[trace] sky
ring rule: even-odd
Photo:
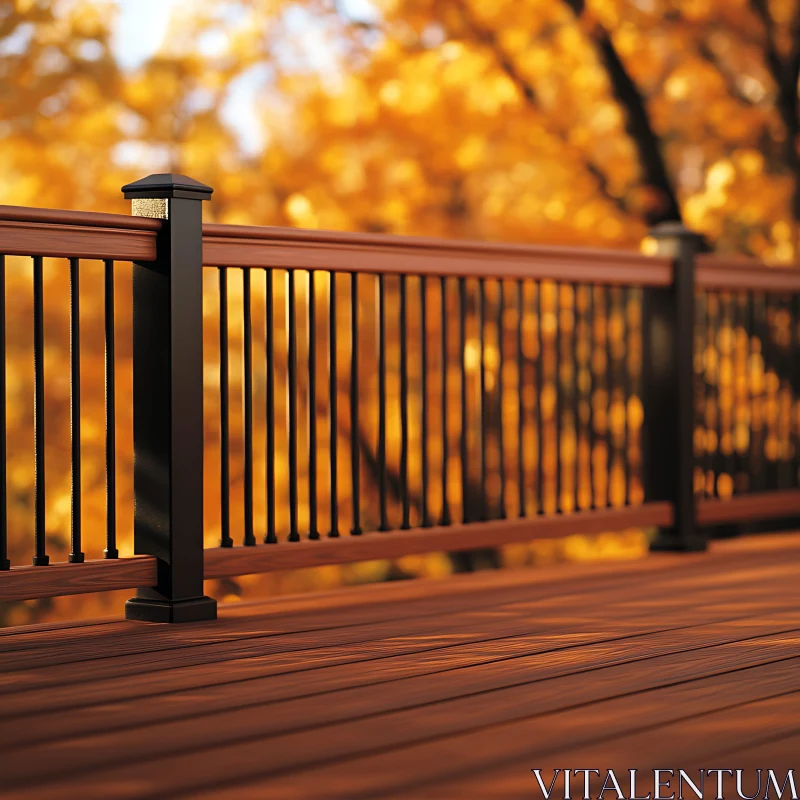
[[[164,38],[172,11],[186,0],[116,0],[120,10],[115,27],[113,43],[115,51],[121,64],[132,69],[158,50]]]
[[[121,63],[132,69],[158,50],[165,36],[171,15],[175,9],[190,2],[192,0],[114,0],[120,11],[117,17],[113,42],[116,53]],[[319,29],[314,28],[313,16],[304,14],[297,5],[293,15],[297,28],[313,38],[313,46],[307,49],[309,57],[326,58],[318,40]],[[340,0],[338,5],[342,12],[352,19],[374,19],[377,13],[369,0]]]
[[[134,69],[158,51],[165,37],[172,13],[187,0],[115,0],[120,12],[117,16],[113,35],[112,44],[119,63],[129,69]],[[223,118],[237,133],[243,149],[254,154],[264,146],[264,133],[260,121],[254,112],[255,104],[256,80],[240,82],[232,91],[223,113]]]
[[[130,69],[134,69],[158,50],[164,40],[172,13],[180,6],[192,0],[115,0],[120,12],[117,16],[112,43],[120,64]],[[256,153],[265,145],[265,134],[260,120],[254,110],[257,105],[257,96],[263,76],[257,72],[240,80],[231,89],[230,98],[223,110],[223,118],[237,133],[244,151]],[[333,61],[325,35],[320,25],[315,25],[313,17],[296,7],[288,16],[292,28],[304,36],[303,57],[322,74],[331,68]],[[354,19],[373,19],[376,13],[368,0],[340,0],[339,6],[345,14]]]

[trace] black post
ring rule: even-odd
[[[700,551],[706,548],[706,537],[697,529],[695,512],[693,431],[694,427],[694,301],[695,289],[694,272],[696,255],[707,249],[703,237],[689,230],[679,223],[662,223],[650,233],[658,241],[658,254],[674,258],[674,279],[671,286],[663,288],[648,287],[643,294],[643,398],[645,413],[644,440],[644,488],[646,501],[667,501],[674,505],[673,527],[661,531],[652,546],[654,550]]]
[[[201,201],[209,199],[213,189],[190,178],[173,174],[154,174],[122,188],[126,198],[132,200],[132,214],[164,219],[157,243],[157,261],[133,264],[134,459],[134,486],[135,500],[134,553],[154,555],[158,559],[157,586],[138,589],[137,596],[126,603],[126,618],[156,622],[188,622],[216,619],[216,601],[203,595],[203,441],[202,262],[202,220]]]

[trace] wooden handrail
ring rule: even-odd
[[[0,253],[6,255],[34,255],[46,257],[152,261],[156,258],[156,236],[161,227],[161,220],[113,214],[4,206],[0,206]]]
[[[711,255],[698,256],[695,271],[696,285],[698,289],[709,290],[741,290],[775,292],[800,292],[800,269],[793,267],[770,267],[755,259],[737,258],[722,258]]]
[[[138,217],[122,214],[28,207],[5,205],[0,205],[0,220],[71,225],[151,231],[158,231],[162,224],[160,220],[144,217]]]
[[[627,251],[450,240],[433,238],[215,224],[204,224],[203,229],[203,262],[210,267],[239,267],[315,268],[334,271],[547,280],[552,279],[566,282],[647,286],[669,286],[672,280],[672,263],[670,258],[648,256],[632,251]]]

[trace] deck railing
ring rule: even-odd
[[[134,217],[0,207],[0,254],[28,258],[33,280],[34,521],[31,539],[32,567],[8,562],[7,479],[0,482],[0,601],[126,588],[139,590],[127,607],[128,617],[166,622],[214,618],[216,603],[203,595],[203,579],[430,552],[469,550],[556,536],[644,527],[660,528],[656,548],[703,550],[707,525],[792,516],[800,512],[800,379],[794,356],[800,334],[800,272],[703,254],[701,238],[675,225],[654,231],[660,254],[447,241],[417,238],[201,224],[201,204],[212,190],[182,176],[160,175],[126,186]],[[45,351],[43,261],[69,271],[71,532],[68,562],[49,563],[46,516],[51,497],[45,490]],[[103,260],[107,519],[87,519],[81,504],[80,278],[85,260]],[[134,556],[120,558],[116,532],[116,412],[123,403],[133,416]],[[132,262],[133,394],[128,398],[115,390],[115,271],[120,262]],[[219,546],[204,550],[204,481],[219,484]],[[85,524],[106,524],[105,559],[85,559],[80,535]],[[6,460],[6,368],[0,387],[0,455]],[[242,469],[241,496],[231,498],[232,470]],[[2,279],[3,314],[10,303]]]

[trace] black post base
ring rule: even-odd
[[[682,537],[671,531],[665,530],[660,530],[650,545],[651,552],[704,552],[707,548],[707,540],[705,536],[696,534],[690,538]]]
[[[212,598],[204,596],[185,600],[173,601],[149,599],[136,597],[127,601],[125,608],[125,618],[131,620],[164,623],[174,623],[197,622],[217,619],[217,602]]]

